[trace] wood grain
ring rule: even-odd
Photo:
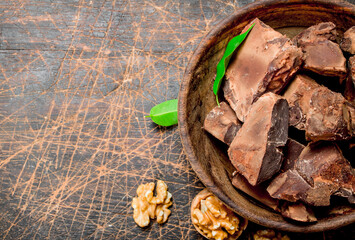
[[[161,128],[144,118],[153,106],[163,101],[177,97],[181,80],[189,58],[203,36],[207,34],[217,22],[252,0],[235,1],[203,0],[176,1],[166,0],[116,0],[111,1],[99,0],[1,0],[0,8],[0,239],[201,239],[191,223],[189,216],[190,201],[204,187],[192,170],[183,151],[177,127]],[[167,223],[161,226],[154,222],[146,229],[139,228],[133,221],[131,201],[139,184],[158,180],[165,180],[173,196],[172,214]],[[337,235],[352,236],[349,229],[324,234],[325,239]],[[310,235],[308,239],[323,239],[323,233]],[[261,227],[251,225],[251,230]]]

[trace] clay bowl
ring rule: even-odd
[[[254,3],[238,10],[234,14],[218,23],[212,30],[201,42],[192,56],[186,70],[179,94],[179,125],[181,137],[185,152],[194,171],[209,190],[239,215],[261,225],[286,231],[299,232],[316,232],[338,228],[355,222],[355,209],[343,206],[336,206],[339,214],[324,213],[315,224],[302,224],[285,220],[281,215],[263,206],[234,188],[231,183],[229,177],[234,170],[227,156],[225,146],[213,138],[202,129],[204,119],[206,115],[216,104],[212,89],[216,66],[223,54],[227,43],[232,37],[236,35],[253,19],[257,17],[272,27],[288,35],[292,36],[304,28],[323,21],[332,21],[338,26],[337,30],[341,33],[355,24],[355,6],[344,2],[330,2],[322,0],[308,1],[304,0],[276,1],[267,0]]]

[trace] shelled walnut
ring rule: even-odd
[[[283,235],[279,232],[275,232],[274,230],[270,229],[266,229],[264,230],[259,230],[255,233],[252,236],[249,240],[290,240],[290,239],[287,235]]]
[[[210,192],[206,188],[196,196],[192,202],[191,207],[191,215],[192,221],[197,231],[205,237],[209,239],[216,239],[220,240],[227,239],[237,239],[241,234],[247,225],[247,220],[239,217],[230,210],[216,197]]]
[[[154,191],[155,185],[153,182],[145,184],[140,185],[137,189],[137,193],[138,197],[133,198],[132,205],[134,210],[133,217],[135,222],[141,227],[145,227],[149,225],[151,219],[157,218],[157,222],[161,224],[166,222],[171,212],[168,208],[172,205],[171,197],[172,198],[171,193],[167,191],[167,185],[162,181],[158,179],[156,189],[156,196],[154,196]]]

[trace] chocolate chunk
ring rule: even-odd
[[[267,206],[275,210],[279,209],[278,208],[278,200],[272,198],[266,190],[264,186],[256,185],[258,186],[252,186],[242,175],[235,172],[232,179],[232,184],[237,188],[255,199]]]
[[[301,47],[304,53],[304,68],[325,76],[335,76],[339,77],[341,83],[346,77],[347,73],[346,64],[346,60],[338,44],[327,40],[321,41],[314,43],[307,44]]]
[[[355,136],[355,84],[355,56],[353,56],[349,58],[349,66],[348,64],[349,72],[349,76],[345,84],[345,88],[344,95],[345,97],[349,102],[345,104],[343,110],[344,118],[347,123],[349,132],[350,132],[350,135]],[[353,26],[354,30],[355,32],[355,26],[354,28]]]
[[[304,53],[304,68],[325,76],[335,76],[339,77],[341,83],[345,78],[347,73],[346,66],[346,60],[338,44],[332,41],[336,40],[337,32],[336,34],[335,24],[331,22],[323,22],[316,25],[310,27],[303,31],[293,38],[293,41],[301,48]]]
[[[230,61],[226,74],[226,82],[223,88],[225,97],[229,103],[232,109],[236,112],[238,119],[244,122],[252,104],[255,100],[265,92],[269,91],[277,93],[285,86],[291,77],[299,68],[302,62],[302,51],[293,44],[290,39],[268,26],[256,18],[249,25],[244,28],[243,33],[254,23],[256,24],[249,33],[247,37],[236,53]]]
[[[254,186],[272,177],[275,173],[279,171],[282,163],[283,154],[279,148],[286,144],[288,133],[288,121],[289,117],[287,101],[276,94],[270,93],[266,93],[257,100],[252,106],[244,124],[238,132],[231,145],[228,151],[229,157],[232,163],[239,173],[240,173],[247,179],[250,184]]]
[[[329,40],[334,41],[336,38],[337,34],[336,30],[336,26],[334,23],[330,22],[323,22],[316,25],[314,25],[306,29],[297,35],[293,38],[293,41],[300,46],[311,43],[314,43],[320,41]]]
[[[238,120],[234,112],[229,106],[226,102],[221,102],[219,107],[217,106],[210,111],[207,115],[204,122],[204,129],[210,133],[215,137],[221,141],[229,145],[232,141],[236,135],[241,126],[241,124]]]
[[[343,51],[348,52],[352,54],[355,54],[355,26],[353,26],[345,32],[340,44],[340,48],[341,47]]]
[[[267,188],[268,193],[274,198],[285,200],[292,202],[295,202],[301,199],[305,199],[307,193],[311,188],[310,184],[306,182],[300,174],[294,169],[290,169],[285,172],[280,174],[274,178]]]
[[[351,136],[355,136],[355,110],[354,105],[350,104],[351,103],[347,103],[343,105],[343,111],[344,119],[347,123],[348,130]]]
[[[349,58],[348,64],[348,68],[349,74],[347,79],[345,85],[344,95],[347,100],[354,105],[355,105],[355,56],[353,56]]]
[[[350,77],[355,87],[355,56],[353,56],[349,58],[349,67]]]
[[[323,140],[339,140],[346,139],[350,138],[350,133],[348,128],[348,124],[344,118],[344,114],[343,107],[346,102],[343,96],[339,93],[332,92],[328,88],[324,87],[320,87],[312,91],[309,101],[309,110],[307,113],[307,118],[305,127],[306,133],[306,139],[314,141]]]
[[[302,199],[304,202],[318,206],[326,206],[330,204],[330,196],[336,193],[336,194],[347,192],[347,197],[350,198],[354,195],[355,185],[355,178],[354,171],[349,162],[345,159],[337,146],[330,142],[319,142],[317,143],[309,144],[301,153],[295,166],[296,171],[313,187],[307,191],[307,198]]]
[[[305,130],[306,114],[309,110],[309,104],[306,100],[305,95],[309,96],[309,92],[321,86],[314,81],[314,80],[309,77],[305,75],[297,75],[288,87],[283,96],[287,99],[290,107],[290,125],[294,126],[301,130]]]
[[[304,145],[294,140],[289,138],[284,149],[284,153],[285,159],[284,157],[283,163],[281,169],[282,171],[286,171],[294,168],[295,163],[297,160],[300,154],[305,147]]]
[[[283,217],[289,218],[296,221],[305,222],[313,222],[317,221],[317,219],[314,214],[313,210],[309,207],[301,203],[294,203],[286,202],[282,205],[281,209],[281,213]]]
[[[344,105],[348,103],[340,93],[336,93],[323,86],[318,85],[315,81],[308,77],[303,75],[297,75],[284,94],[284,96],[287,100],[290,106],[290,123],[298,129],[306,131],[306,139],[314,141],[323,140],[339,140],[351,138],[351,134],[348,128],[349,123],[344,115]],[[294,121],[293,119],[299,119],[298,121]]]
[[[304,148],[295,164],[294,169],[290,169],[282,173],[275,177],[268,187],[267,190],[272,197],[293,202],[300,200],[307,204],[318,206],[326,206],[330,205],[330,196],[335,195],[342,196],[348,198],[349,202],[354,201],[355,178],[354,171],[349,162],[345,159],[337,146],[330,142],[320,142],[311,144]]]

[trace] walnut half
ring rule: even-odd
[[[192,221],[197,231],[205,237],[209,239],[215,239],[219,240],[228,239],[237,239],[241,234],[247,225],[247,220],[237,216],[235,213],[230,210],[216,197],[210,192],[206,188],[196,196],[192,202],[191,207],[191,215]]]
[[[252,235],[252,239],[250,238],[248,239],[253,240],[290,240],[290,239],[287,235],[283,235],[279,232],[275,232],[274,230],[270,229],[266,229],[264,230],[259,230]]]
[[[168,208],[172,205],[171,197],[172,198],[171,193],[167,191],[167,185],[162,181],[158,179],[156,190],[158,196],[154,196],[154,191],[155,185],[153,182],[145,184],[140,185],[137,189],[137,193],[138,197],[133,198],[132,202],[132,206],[134,210],[133,215],[134,221],[141,227],[145,227],[149,225],[151,219],[157,218],[157,222],[161,224],[166,222],[171,212]]]

